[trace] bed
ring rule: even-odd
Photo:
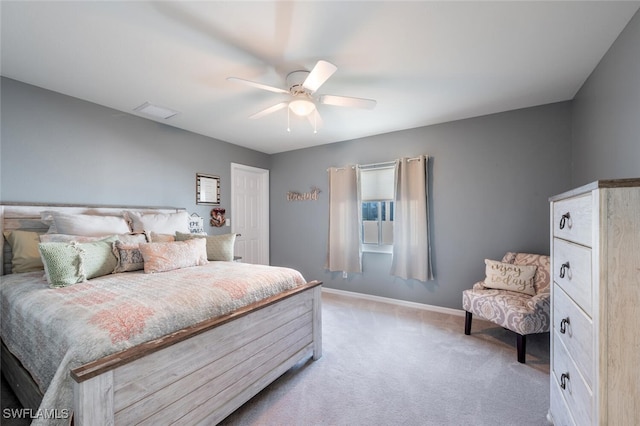
[[[65,287],[50,289],[42,271],[11,274],[13,255],[10,244],[5,241],[2,253],[2,372],[25,408],[29,408],[34,424],[69,424],[71,417],[76,425],[149,424],[217,424],[293,366],[305,360],[321,358],[322,353],[321,320],[321,282],[306,282],[297,271],[269,266],[214,261],[201,265],[154,273],[139,270],[105,275]],[[43,221],[43,212],[117,217],[125,209],[143,214],[170,215],[184,209],[160,208],[43,205],[7,203],[0,206],[0,223],[3,231],[23,230],[45,233],[51,225]],[[24,353],[34,353],[35,345],[48,340],[56,342],[33,359]],[[30,335],[33,342],[17,343],[14,334]],[[81,325],[66,322],[68,317],[77,318]],[[28,305],[37,312],[26,314]]]

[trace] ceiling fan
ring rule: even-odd
[[[256,82],[235,77],[228,77],[227,81],[233,81],[260,89],[277,93],[290,94],[290,100],[278,103],[254,114],[248,118],[257,119],[287,107],[293,113],[298,116],[307,117],[316,131],[319,126],[321,119],[317,110],[317,104],[368,109],[373,109],[376,105],[377,101],[369,99],[332,95],[316,95],[316,91],[336,72],[337,67],[329,62],[320,59],[311,71],[301,70],[290,72],[286,78],[287,89],[275,87]]]

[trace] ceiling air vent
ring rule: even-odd
[[[180,112],[170,109],[150,104],[149,102],[145,102],[145,103],[135,108],[134,111],[138,112],[157,118],[167,119],[172,117],[178,114]]]

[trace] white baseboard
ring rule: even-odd
[[[356,298],[401,306],[447,314],[459,316],[464,316],[464,310],[442,307],[438,306],[412,302],[389,298],[342,290],[323,287],[322,292],[349,297]]]

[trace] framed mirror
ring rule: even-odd
[[[220,178],[219,176],[197,173],[196,176],[196,204],[215,205],[220,205]]]

